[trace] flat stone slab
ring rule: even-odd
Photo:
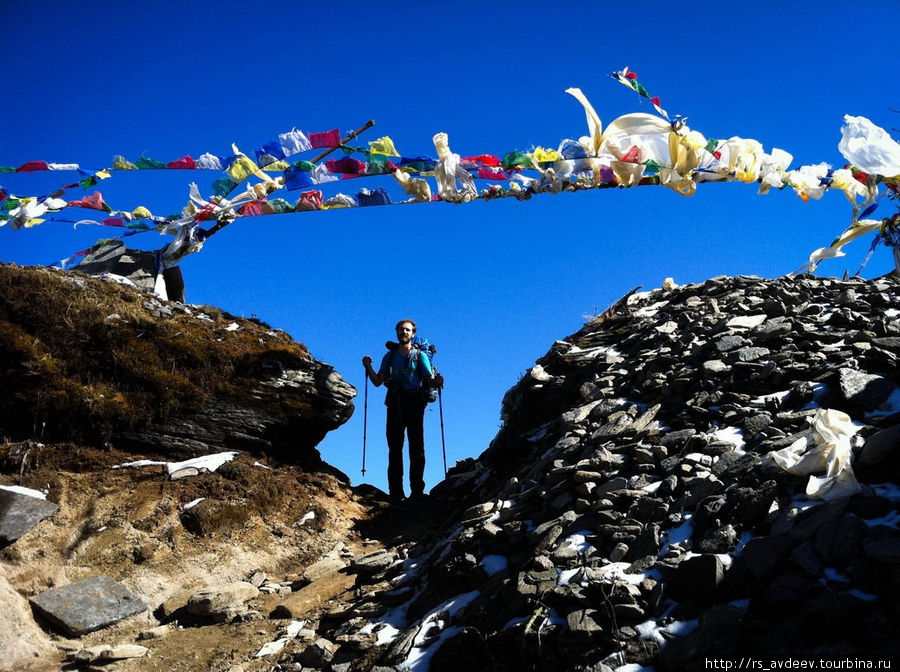
[[[57,588],[43,592],[30,598],[30,602],[35,610],[49,621],[59,626],[72,636],[78,636],[101,629],[146,610],[147,606],[138,596],[130,592],[126,587],[106,576],[94,576]]]
[[[43,519],[48,517],[58,510],[58,506],[46,500],[18,493],[13,491],[0,488],[0,548],[7,546],[15,541]]]

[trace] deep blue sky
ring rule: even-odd
[[[0,110],[0,166],[42,160],[100,168],[111,165],[113,154],[170,161],[186,154],[229,154],[232,141],[247,153],[295,126],[305,131],[350,130],[372,117],[378,123],[362,140],[390,135],[403,155],[435,154],[432,135],[447,131],[452,150],[464,156],[548,146],[587,134],[583,109],[564,89],[581,87],[606,124],[622,114],[653,108],[606,75],[628,65],[669,112],[688,116],[688,125],[711,137],[744,136],[792,152],[795,166],[823,161],[843,166],[837,147],[844,113],[865,116],[885,128],[900,126],[897,71],[891,48],[900,22],[900,4],[860,2],[642,3],[621,9],[613,3],[450,3],[148,2],[3,2],[5,102]],[[692,199],[659,187],[538,196],[525,203],[509,199],[455,206],[443,203],[294,214],[237,220],[182,263],[188,302],[212,305],[283,328],[360,389],[358,413],[320,445],[324,458],[359,482],[362,423],[362,354],[379,357],[397,319],[410,316],[439,348],[436,364],[446,377],[444,412],[449,462],[481,453],[497,431],[502,394],[557,340],[577,330],[585,319],[638,285],[652,290],[670,275],[681,285],[728,273],[776,277],[802,266],[811,250],[828,244],[850,221],[849,203],[837,192],[805,204],[789,190],[758,196],[755,184],[701,184]],[[195,179],[206,196],[216,173],[173,171],[116,174],[98,187],[113,206],[176,213],[187,201],[187,185]],[[51,263],[117,231],[47,223],[29,230],[0,229],[0,259],[23,264]],[[368,482],[385,487],[382,390],[369,390]],[[72,172],[0,176],[0,184],[18,195],[39,194],[71,181]],[[429,488],[442,478],[437,408],[426,416]],[[850,244],[847,258],[823,262],[819,274],[855,272],[872,239]],[[863,275],[878,276],[893,267],[888,253],[880,249]],[[339,186],[349,194],[363,186],[391,188],[392,178],[380,176]],[[168,240],[150,232],[130,239],[131,245],[154,250]]]

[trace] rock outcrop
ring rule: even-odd
[[[0,388],[16,392],[0,396],[0,432],[10,440],[32,439],[113,445],[117,448],[185,458],[232,449],[268,454],[312,468],[323,466],[314,446],[351,416],[356,390],[328,365],[315,360],[302,344],[258,321],[234,317],[214,308],[162,301],[150,293],[111,281],[46,269],[0,265]]]

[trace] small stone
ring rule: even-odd
[[[751,315],[734,317],[727,322],[726,326],[733,329],[752,329],[763,324],[767,320],[767,316],[764,314],[759,314],[757,315]]]
[[[619,562],[623,560],[627,554],[629,550],[629,546],[624,543],[617,543],[611,552],[609,558],[611,562]]]
[[[733,353],[737,360],[743,362],[752,362],[767,356],[770,355],[770,350],[766,348],[749,346],[740,348]]]
[[[298,657],[297,662],[301,663],[306,667],[317,668],[321,668],[328,664],[333,659],[336,648],[335,644],[324,638],[319,638],[305,649]]]
[[[729,367],[721,360],[717,359],[708,360],[702,363],[703,368],[706,372],[715,374],[720,373],[726,371]]]
[[[254,586],[246,582],[234,582],[218,586],[210,587],[194,593],[188,601],[187,606],[188,612],[195,615],[213,617],[229,618],[244,610],[244,603],[256,597],[260,591]]]

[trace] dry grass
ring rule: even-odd
[[[311,359],[305,347],[258,320],[245,320],[209,307],[190,307],[190,314],[173,309],[170,317],[155,317],[149,309],[158,301],[150,294],[103,280],[48,269],[0,264],[0,390],[0,431],[9,439],[70,440],[94,443],[106,440],[113,428],[145,426],[176,411],[188,411],[202,406],[212,395],[252,405],[246,382],[260,371],[266,360],[276,356],[289,362]],[[240,329],[229,331],[227,325],[237,322]]]

